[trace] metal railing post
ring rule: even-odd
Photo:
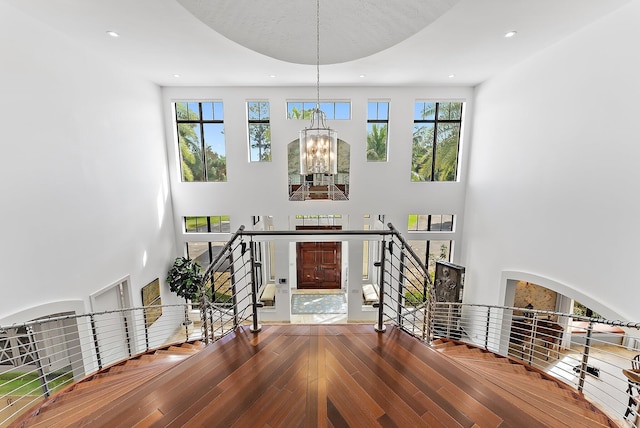
[[[250,256],[250,266],[251,268],[250,273],[251,287],[252,309],[252,326],[249,331],[256,333],[261,330],[261,326],[258,322],[258,303],[257,292],[258,294],[256,279],[255,271],[255,267],[254,248],[252,241],[249,246]]]
[[[189,341],[189,334],[188,329],[190,322],[188,314],[188,304],[185,298],[184,315],[184,322],[183,322],[185,329],[185,341]]]
[[[578,385],[578,391],[582,392],[584,385],[586,375],[587,371],[589,354],[591,345],[591,340],[593,328],[593,321],[589,321],[589,323],[586,334],[584,349],[580,369],[580,373]]]
[[[491,307],[488,307],[487,310],[486,327],[485,331],[484,350],[488,350],[489,333],[491,316]]]
[[[30,345],[31,351],[33,354],[34,360],[38,373],[43,394],[47,399],[50,395],[50,391],[47,378],[46,377],[39,354],[38,347],[36,341],[35,334],[32,326],[28,326],[27,329]]]
[[[381,245],[382,250],[381,253],[381,259],[379,263],[379,274],[378,278],[379,282],[379,287],[378,318],[377,323],[374,327],[375,331],[380,332],[386,332],[386,327],[383,322],[384,312],[384,297],[385,293],[384,286],[385,281],[384,280],[385,258],[386,250],[386,240],[384,236]]]
[[[537,326],[538,322],[537,313],[534,313],[533,316],[531,333],[530,338],[530,343],[528,357],[528,362],[530,366],[532,363],[533,355],[535,344],[537,332]]]
[[[207,312],[206,291],[204,285],[201,289],[200,304],[200,314],[202,326],[202,334],[204,337],[205,344],[208,345],[209,343],[209,325],[208,321]],[[212,292],[214,292],[212,283]]]
[[[404,243],[401,242],[400,253],[399,265],[398,284],[398,297],[397,310],[398,314],[397,321],[399,326],[402,327],[403,325],[403,319],[402,314],[404,289],[405,279],[405,258]],[[414,317],[414,328],[415,326],[415,315]]]
[[[237,294],[234,259],[232,250],[230,250],[229,257],[229,261],[230,281],[232,297],[233,321],[233,325],[234,329],[238,327],[238,307]],[[222,327],[222,310],[221,312],[221,329]],[[212,318],[213,320],[213,313]]]
[[[149,342],[149,334],[147,322],[147,309],[143,309],[142,311],[143,315],[144,332],[145,338],[145,350],[149,350],[150,343]]]
[[[98,367],[98,369],[102,369],[102,363],[99,344],[98,339],[97,330],[95,322],[94,316],[92,313],[90,316],[90,322],[91,326],[94,345]]]

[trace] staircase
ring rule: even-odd
[[[535,368],[524,365],[519,362],[467,344],[453,340],[438,339],[433,342],[432,346],[437,350],[474,373],[487,384],[495,386],[501,397],[520,408],[526,413],[535,414],[539,419],[542,414],[546,418],[548,426],[556,426],[560,420],[573,426],[611,426],[611,420],[576,390],[549,376]]]
[[[114,400],[124,395],[201,350],[205,347],[204,343],[198,341],[190,343],[185,343],[173,345],[147,352],[108,367],[69,386],[46,400],[34,410],[28,412],[11,426],[24,427],[47,427],[54,426],[65,427],[81,423],[83,417],[94,412],[104,405],[108,405]]]

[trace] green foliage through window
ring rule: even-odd
[[[367,161],[387,161],[388,126],[388,122],[389,102],[368,102],[367,125]]]
[[[411,174],[411,181],[456,181],[458,154],[462,116],[463,102],[424,102],[415,102]]]
[[[327,120],[350,120],[351,116],[350,102],[320,102],[320,108],[325,114]],[[311,120],[312,112],[316,107],[317,101],[300,101],[296,102],[287,102],[287,118],[295,120]]]
[[[270,122],[269,102],[247,102],[248,116],[248,128],[250,155],[250,162],[256,162],[271,161],[271,145]]]
[[[453,231],[453,223],[454,215],[446,215],[440,214],[436,215],[416,214],[409,214],[408,219],[408,231]]]
[[[184,217],[185,227],[185,232],[188,233],[230,233],[230,225],[229,220],[230,218],[227,214],[222,216],[190,216]]]
[[[177,102],[175,106],[176,119],[181,166],[182,181],[195,182],[209,181],[216,182],[227,180],[224,130],[222,102]]]

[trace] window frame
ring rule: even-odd
[[[247,132],[249,163],[272,162],[272,144],[270,134],[271,130],[270,125],[270,102],[267,100],[251,100],[246,102],[247,110]],[[253,159],[252,144],[252,133],[251,131],[252,125],[266,125],[268,136],[267,146],[268,154],[266,159]],[[251,104],[266,104],[267,114],[267,119],[251,119]],[[259,105],[258,109],[260,117],[262,109]]]
[[[178,152],[180,164],[180,172],[181,182],[227,182],[226,142],[226,138],[223,137],[224,145],[224,160],[224,180],[209,180],[207,164],[207,144],[205,136],[205,124],[213,124],[222,125],[223,134],[224,136],[224,103],[220,100],[209,100],[203,101],[184,100],[180,101],[174,101],[174,118],[176,126],[176,139],[178,146]],[[198,180],[185,180],[184,172],[182,166],[183,159],[180,147],[180,124],[188,124],[197,125],[199,129],[200,144],[202,168],[202,179]],[[198,115],[199,119],[180,119],[178,116],[178,104],[186,104],[187,108],[192,103],[198,103]],[[203,119],[203,103],[212,103],[212,119]],[[220,104],[220,109],[222,112],[222,119],[216,119],[215,114],[216,108],[215,104]],[[222,154],[214,152],[219,156]]]
[[[460,152],[460,147],[462,132],[465,104],[465,100],[416,100],[414,103],[414,130],[413,134],[415,135],[415,129],[417,124],[433,124],[433,140],[431,158],[431,168],[429,176],[429,180],[414,180],[412,174],[411,179],[412,182],[454,182],[458,180]],[[435,180],[436,171],[437,149],[438,143],[437,139],[438,133],[438,124],[446,124],[444,123],[459,124],[458,138],[456,146],[456,156],[454,176],[453,180]],[[450,104],[453,103],[460,103],[459,119],[439,119],[440,104]],[[417,119],[415,116],[415,110],[418,104],[426,104],[434,102],[435,106],[434,114],[432,119]],[[413,173],[413,145],[412,148],[412,161],[411,170]]]
[[[366,158],[366,162],[388,162],[389,148],[389,124],[390,102],[389,100],[369,100],[367,104],[367,135]],[[370,159],[369,156],[369,134],[370,136],[369,125],[376,125],[378,124],[383,124],[386,129],[385,142],[385,148],[384,159]],[[386,104],[386,119],[380,119],[380,104]],[[369,109],[372,104],[376,104],[376,117],[372,119],[369,115]]]

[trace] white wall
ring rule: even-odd
[[[476,92],[472,150],[465,208],[465,231],[462,263],[467,266],[465,301],[502,304],[508,272],[541,278],[606,316],[640,320],[637,303],[640,293],[636,268],[640,254],[640,200],[638,196],[640,147],[635,126],[640,116],[640,95],[638,42],[640,38],[640,2],[636,0],[533,58],[481,85]]]
[[[310,123],[306,120],[286,120],[286,100],[315,100],[315,88],[285,87],[218,87],[188,88],[180,87],[164,88],[164,104],[166,119],[167,147],[176,226],[176,230],[182,231],[182,216],[230,214],[232,232],[244,223],[249,228],[252,215],[270,215],[274,217],[276,230],[289,230],[289,216],[300,214],[344,214],[354,226],[347,225],[342,228],[362,229],[363,214],[386,214],[386,222],[391,221],[402,233],[406,232],[408,214],[450,214],[463,216],[464,182],[410,183],[411,144],[412,140],[414,101],[422,99],[468,100],[467,112],[470,116],[472,90],[468,88],[325,88],[321,86],[321,98],[331,100],[350,100],[352,105],[352,120],[328,121],[329,125],[337,130],[339,138],[349,143],[351,148],[350,201],[288,201],[286,145],[298,138],[299,131]],[[180,181],[180,167],[171,106],[172,102],[185,100],[222,100],[224,104],[228,181],[224,183],[189,183]],[[269,100],[271,109],[272,162],[248,163],[246,104],[248,100]],[[389,162],[383,163],[366,162],[366,108],[369,99],[385,99],[390,101]],[[180,243],[197,239],[194,234],[177,236]],[[463,151],[461,169],[467,167]],[[460,234],[446,235],[458,239]]]
[[[0,164],[0,290],[0,318],[33,307],[41,308],[33,317],[46,314],[48,306],[65,310],[52,302],[83,300],[88,310],[88,295],[130,274],[134,303],[140,304],[140,287],[160,276],[162,283],[175,253],[175,246],[164,140],[161,92],[157,86],[121,72],[115,67],[97,60],[91,53],[80,50],[73,41],[0,2],[0,122],[2,130]],[[163,301],[170,300],[168,289],[163,289]]]
[[[244,224],[250,230],[252,215],[273,216],[274,230],[292,230],[290,217],[300,214],[341,214],[343,229],[362,230],[365,214],[386,216],[385,223],[390,222],[409,240],[453,240],[459,245],[462,235],[465,182],[415,183],[410,181],[414,105],[416,100],[462,100],[467,102],[465,109],[466,120],[471,117],[473,89],[469,88],[420,87],[408,88],[376,87],[320,87],[320,97],[324,100],[349,100],[353,111],[351,120],[328,121],[329,126],[337,130],[339,138],[350,144],[350,192],[348,201],[288,201],[288,175],[287,145],[298,138],[300,129],[310,125],[308,120],[286,120],[286,101],[315,100],[316,87],[177,87],[163,88],[168,153],[175,223],[178,245],[183,247],[186,241],[225,241],[229,235],[185,234],[182,218],[186,216],[229,215],[232,233]],[[221,100],[224,104],[224,118],[228,181],[224,183],[201,183],[181,182],[179,157],[172,105],[174,101]],[[246,101],[265,100],[270,102],[272,162],[248,163]],[[389,162],[366,162],[366,136],[367,104],[369,100],[388,100],[390,104],[389,129]],[[457,227],[455,232],[407,233],[408,214],[455,214]],[[361,257],[357,260],[350,260],[349,285],[352,289],[349,295],[361,299]],[[276,278],[286,278],[288,284],[295,284],[288,261],[276,260]],[[350,301],[350,320],[370,319],[370,314],[360,313]],[[460,169],[466,169],[467,140],[463,140]],[[286,297],[280,288],[276,301],[282,302]],[[276,316],[281,320],[284,315],[278,307]],[[464,135],[468,134],[470,127],[466,121]],[[348,254],[355,255],[358,242]],[[277,255],[282,258],[284,250]]]

